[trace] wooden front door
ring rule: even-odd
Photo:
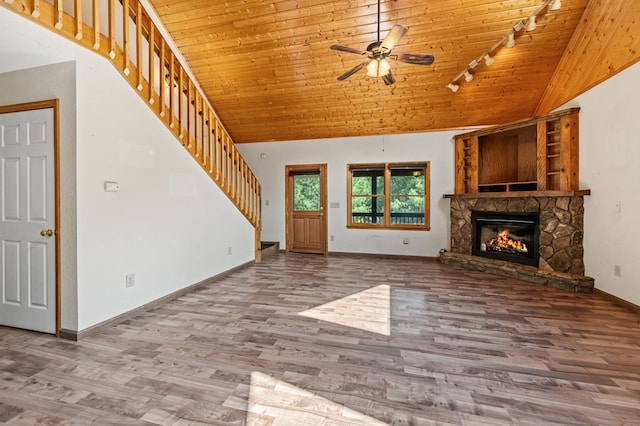
[[[55,135],[54,108],[37,109],[3,113],[12,107],[0,108],[0,318],[0,324],[48,333],[57,333],[56,247],[55,162]],[[36,108],[40,105],[31,105],[24,108]]]
[[[285,172],[286,178],[286,251],[323,254],[327,254],[327,218],[325,213],[326,201],[326,164],[320,165],[306,165],[286,166]]]

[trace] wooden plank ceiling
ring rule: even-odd
[[[500,47],[493,52],[495,63],[489,67],[482,63],[475,68],[473,82],[461,80],[457,94],[445,86],[508,32],[516,23],[532,14],[545,1],[537,0],[382,0],[380,26],[382,39],[394,24],[402,24],[410,29],[392,52],[434,54],[435,62],[430,67],[390,61],[397,82],[386,87],[381,78],[368,77],[365,69],[341,82],[335,78],[364,60],[357,55],[330,50],[331,45],[340,44],[363,50],[377,38],[377,0],[254,0],[219,2],[204,0],[150,0],[235,143],[419,132],[505,123],[533,116],[560,60],[588,4],[588,0],[563,0],[559,11],[544,10],[538,17],[536,31],[518,33],[515,48]]]

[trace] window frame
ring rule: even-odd
[[[415,162],[397,162],[359,163],[347,164],[347,228],[356,229],[372,229],[411,230],[417,230],[426,231],[430,230],[430,161],[417,161]],[[391,173],[392,169],[408,168],[420,166],[424,169],[424,224],[395,224],[391,223],[391,200],[393,196],[404,195],[402,194],[391,194]],[[371,194],[372,199],[374,195],[383,197],[384,202],[383,223],[353,223],[352,219],[353,197],[352,191],[353,173],[355,171],[364,169],[384,169],[384,187],[383,194]]]

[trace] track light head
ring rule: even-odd
[[[474,78],[473,74],[470,73],[469,70],[466,70],[463,74],[466,82],[471,82]]]
[[[560,10],[561,6],[561,1],[559,0],[554,0],[551,4],[549,8],[549,10],[554,11]]]
[[[459,89],[459,85],[452,82],[445,86],[454,93],[456,93]]]
[[[508,38],[505,46],[508,48],[512,48],[515,47],[516,44],[515,39],[515,35],[513,32],[508,35]]]
[[[528,20],[526,28],[527,33],[528,32],[533,31],[537,28],[536,19],[536,15],[532,15]]]
[[[488,66],[490,66],[495,62],[493,58],[488,54],[487,53],[484,57],[485,63]]]

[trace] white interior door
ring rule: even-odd
[[[0,291],[0,325],[4,325],[49,333],[56,333],[55,233],[54,136],[54,121],[53,108],[0,114],[0,215]]]

